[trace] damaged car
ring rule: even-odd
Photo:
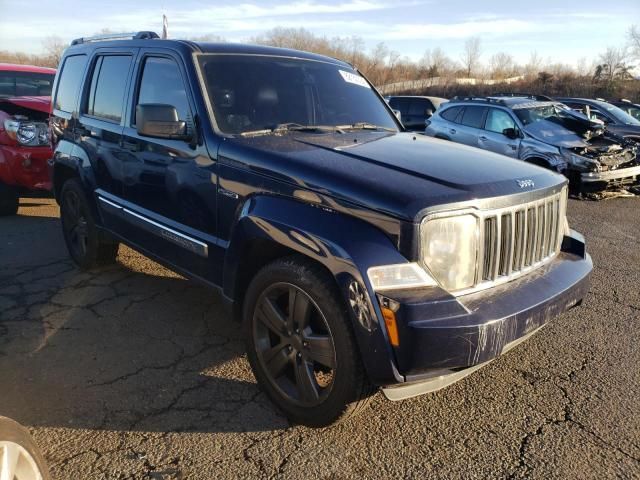
[[[30,191],[47,191],[51,189],[51,183],[49,169],[47,162],[51,158],[53,153],[48,123],[51,107],[50,97],[56,69],[32,66],[0,64],[0,216],[12,215],[17,212],[20,194]]]
[[[427,135],[477,147],[526,161],[564,174],[570,181],[570,186],[574,194],[596,197],[608,196],[608,192],[627,192],[638,188],[640,177],[640,163],[638,159],[638,143],[614,134],[601,122],[594,121],[556,101],[540,101],[533,97],[473,97],[452,99],[445,107],[434,114],[425,132]]]

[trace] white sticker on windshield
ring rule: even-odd
[[[361,86],[363,87],[370,88],[370,86],[364,78],[359,75],[350,72],[339,70],[341,75],[346,82]]]

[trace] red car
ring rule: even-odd
[[[51,92],[55,75],[55,69],[34,66],[6,64],[0,63],[0,216],[16,214],[18,206],[18,200],[21,193],[27,191],[51,189],[51,182],[47,162],[52,156],[52,147],[48,124],[48,120],[51,110]]]

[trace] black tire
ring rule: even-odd
[[[368,379],[359,354],[346,307],[331,276],[319,266],[301,257],[289,257],[277,260],[261,269],[249,285],[243,307],[243,322],[248,358],[258,383],[274,403],[293,422],[313,427],[321,427],[344,421],[364,410],[375,390]],[[265,321],[267,311],[271,305],[276,305],[282,327],[289,332],[274,333],[275,322]],[[273,370],[284,372],[274,377]],[[309,377],[309,383],[297,379]],[[288,315],[293,310],[298,314]],[[296,326],[302,326],[299,333]],[[278,297],[282,293],[286,298]],[[332,347],[333,357],[329,352]]]
[[[118,254],[119,243],[105,237],[98,229],[91,209],[79,179],[73,178],[66,181],[63,185],[60,196],[60,214],[64,238],[71,257],[78,266],[83,269],[91,269],[103,265],[114,263]]]
[[[17,214],[19,203],[19,197],[18,192],[16,188],[5,184],[2,182],[0,182],[0,216],[9,216]]]
[[[18,460],[18,467],[22,469],[29,469],[30,472],[38,472],[43,480],[50,480],[50,477],[47,465],[40,451],[27,430],[15,421],[5,417],[0,417],[0,477],[3,477],[3,473],[10,478],[14,478],[14,475],[7,475],[10,471],[4,472],[2,470],[10,467],[2,462],[3,454],[6,454]],[[11,448],[11,453],[7,452]]]

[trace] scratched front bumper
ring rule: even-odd
[[[408,383],[451,373],[488,362],[504,352],[519,339],[538,329],[556,316],[581,302],[589,288],[589,277],[593,263],[584,248],[584,239],[573,231],[570,236],[565,236],[562,250],[553,261],[518,280],[487,290],[459,297],[454,297],[441,290],[402,292],[390,295],[400,306],[396,315],[400,332],[400,346],[394,350],[398,369]]]

